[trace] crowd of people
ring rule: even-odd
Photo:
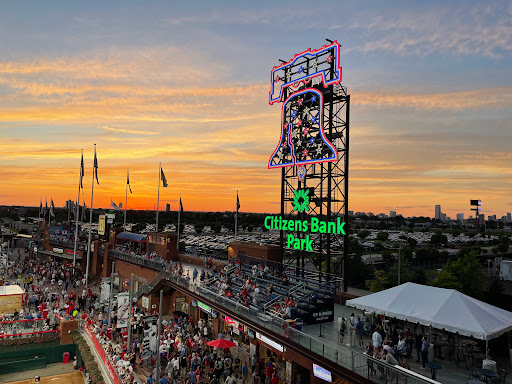
[[[422,363],[422,368],[425,369],[425,365],[428,360],[428,352],[430,345],[427,337],[421,333],[419,328],[414,334],[409,328],[399,329],[391,324],[386,325],[388,330],[386,333],[382,317],[375,315],[372,323],[367,318],[361,319],[361,315],[356,317],[353,312],[349,319],[342,318],[340,328],[339,342],[343,343],[345,335],[349,332],[354,335],[360,348],[365,348],[365,354],[372,356],[377,359],[392,365],[398,365],[410,369],[409,361],[413,358],[413,351],[416,351],[416,361]],[[371,335],[371,340],[363,347],[363,337],[365,333]]]
[[[142,342],[145,324],[144,318],[152,314],[136,305],[133,306],[132,319],[133,332],[132,342],[128,346],[128,328],[117,328],[117,313],[113,310],[110,327],[108,321],[108,305],[99,301],[99,281],[94,284],[90,281],[86,289],[84,277],[78,269],[74,270],[71,264],[56,261],[48,262],[36,257],[28,257],[28,253],[17,257],[6,272],[11,282],[18,284],[25,289],[23,310],[9,315],[7,319],[40,319],[46,328],[58,326],[58,317],[68,319],[77,318],[95,336],[113,365],[120,380],[124,384],[136,383],[138,378],[145,379],[147,383],[156,383],[156,355],[147,350],[147,343]],[[173,318],[170,322],[163,321],[161,337],[157,346],[160,357],[160,384],[189,383],[193,384],[212,383],[236,384],[247,383],[277,383],[278,378],[273,370],[274,362],[254,359],[250,368],[247,361],[242,362],[236,353],[238,349],[215,349],[206,344],[213,338],[211,325],[203,319],[196,321],[189,316]],[[212,270],[184,269],[182,263],[167,263],[168,271],[174,276],[179,276],[192,283],[200,284],[219,276],[219,272]],[[42,319],[45,309],[49,314],[46,320]],[[146,257],[157,259],[151,254]]]
[[[252,304],[257,307],[262,304],[272,302],[272,306],[271,311],[276,315],[285,318],[296,318],[292,316],[297,306],[296,300],[290,295],[284,298],[275,291],[275,287],[273,283],[269,281],[262,286],[261,281],[266,279],[271,276],[281,279],[282,286],[288,286],[290,282],[286,274],[278,269],[271,268],[263,263],[253,265],[249,274],[243,271],[241,259],[237,257],[234,267],[234,271],[232,271],[233,266],[227,265],[220,271],[213,270],[213,273],[207,276],[207,281],[212,281],[215,288],[219,295],[225,296],[242,304],[247,307]],[[240,282],[236,287],[233,283],[233,278]]]

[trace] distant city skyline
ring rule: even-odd
[[[299,0],[289,4],[267,1],[243,3],[198,1],[193,3],[157,2],[142,3],[128,0],[122,2],[50,3],[3,2],[0,6],[1,51],[0,68],[0,204],[37,206],[46,196],[60,206],[76,197],[81,148],[85,160],[84,199],[89,206],[94,142],[97,146],[100,184],[94,190],[94,206],[108,207],[111,199],[124,203],[127,167],[133,194],[128,196],[128,208],[149,209],[156,205],[159,161],[170,185],[160,191],[161,208],[181,195],[187,209],[201,211],[235,210],[238,189],[242,212],[278,212],[280,197],[280,171],[267,169],[267,162],[280,136],[280,106],[267,104],[272,67],[306,49],[322,47],[327,38],[340,41],[343,82],[351,95],[350,133],[349,210],[396,213],[406,216],[433,216],[433,206],[440,203],[446,216],[469,215],[469,198],[481,198],[483,214],[501,216],[511,209],[512,76],[512,3],[467,1],[366,2],[329,0],[322,6],[330,12],[312,13],[311,3]]]

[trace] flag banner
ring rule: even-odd
[[[180,212],[183,212],[183,207],[181,198],[180,196],[179,206]]]
[[[51,199],[51,204],[50,213],[52,217],[55,217],[55,209],[53,199]]]
[[[167,187],[168,185],[167,181],[162,168],[161,169],[161,175],[162,185],[163,187]]]
[[[237,192],[237,203],[236,205],[237,209],[237,213],[240,208],[240,204],[239,200],[238,191]]]
[[[114,209],[115,210],[120,210],[120,207],[114,203],[112,199],[111,198],[111,202],[110,207]]]
[[[41,199],[40,202],[39,214],[40,216],[42,212],[43,212],[42,201]]]
[[[129,172],[127,169],[127,184],[129,188],[130,192],[131,194],[132,192],[131,187],[129,179]]]
[[[96,149],[95,147],[94,158],[94,171],[96,180],[98,185],[99,185],[98,176],[98,163],[96,153]]]
[[[45,208],[43,210],[43,216],[45,216],[48,210],[47,199],[45,199]]]
[[[82,182],[84,175],[84,165],[83,154],[82,152],[81,163],[80,180],[80,187],[83,191],[83,180]]]
[[[118,293],[118,306],[117,315],[118,319],[117,328],[120,328],[128,326],[127,325],[128,320],[130,316],[129,309],[129,294],[128,292]]]

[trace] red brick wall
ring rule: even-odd
[[[60,323],[59,330],[60,328],[61,338],[61,342],[60,342],[62,345],[67,344],[72,344],[73,342],[71,335],[69,331],[73,331],[77,329],[78,327],[78,320],[61,320]]]
[[[118,272],[120,275],[120,281],[121,283],[126,280],[130,280],[131,274],[132,272],[136,275],[145,279],[148,284],[154,279],[158,272],[151,269],[136,265],[120,260],[115,260],[115,272]],[[110,276],[110,270],[109,272],[107,276]]]

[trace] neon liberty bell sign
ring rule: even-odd
[[[269,95],[269,105],[282,101],[284,91],[288,89],[288,95],[282,104],[281,121],[281,135],[279,143],[269,159],[268,169],[296,166],[299,180],[303,182],[306,171],[306,166],[310,164],[338,161],[338,153],[333,144],[329,141],[324,132],[324,97],[322,92],[311,86],[313,78],[320,78],[324,88],[341,82],[340,49],[339,43],[335,41],[317,50],[310,49],[294,56],[292,60],[273,68],[271,72],[271,89]],[[304,84],[306,88],[298,90],[300,84]]]

